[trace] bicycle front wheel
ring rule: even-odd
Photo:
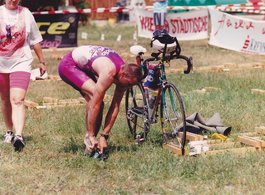
[[[128,125],[130,132],[134,138],[135,139],[139,139],[139,142],[143,141],[146,137],[146,135],[149,129],[149,126],[147,122],[147,116],[148,114],[146,101],[144,93],[144,89],[141,83],[131,87],[131,88],[126,91],[125,104],[126,113],[126,117]]]
[[[174,84],[170,83],[163,88],[161,102],[161,121],[163,136],[163,141],[164,143],[168,143],[172,142],[177,145],[180,146],[182,155],[186,154],[185,153],[186,134],[186,130],[185,111],[183,102],[180,94],[178,90],[175,86]]]

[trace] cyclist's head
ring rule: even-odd
[[[125,86],[129,86],[128,87],[136,84],[141,81],[142,77],[142,73],[141,68],[139,65],[135,64],[124,64],[121,68],[118,74],[118,77],[119,85]]]

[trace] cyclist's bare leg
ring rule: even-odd
[[[95,137],[92,138],[92,141],[88,134],[86,131],[85,138],[85,139],[89,139],[91,143],[91,146],[88,147],[95,149],[97,147],[98,143],[96,139],[96,137],[100,129],[102,122],[103,114],[104,104],[102,101],[101,108],[101,109],[97,117],[97,120],[95,126],[96,124],[95,131]],[[88,107],[90,106],[87,106],[86,109],[86,129],[88,129],[88,127],[89,115],[90,115]]]
[[[85,138],[86,136],[89,140],[91,145],[90,147],[89,145],[90,149],[94,149],[97,148],[98,144],[98,142],[96,138],[97,129],[95,126],[96,133],[95,131],[95,136],[89,136],[88,131],[89,133],[89,125],[91,114],[93,114],[94,113],[90,113],[91,101],[93,95],[93,91],[95,88],[95,82],[91,79],[89,79],[83,84],[81,90],[84,95],[84,97],[87,103],[86,106],[86,114],[85,118],[86,122],[86,131]],[[94,125],[98,126],[97,124]],[[100,113],[99,116],[100,118]]]
[[[98,116],[96,126],[96,135],[97,135],[100,129],[102,123],[103,115],[104,106],[104,102],[102,102],[99,115]]]

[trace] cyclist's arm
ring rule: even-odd
[[[110,131],[113,126],[114,123],[117,117],[119,111],[119,107],[125,91],[126,91],[127,88],[116,85],[115,91],[113,97],[111,104],[111,105],[106,116],[104,127],[103,131],[101,132],[104,134],[109,134]]]

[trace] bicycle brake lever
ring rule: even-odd
[[[189,74],[193,67],[193,58],[191,57],[189,57],[187,61],[187,66],[188,66],[186,70],[184,70],[184,74]]]

